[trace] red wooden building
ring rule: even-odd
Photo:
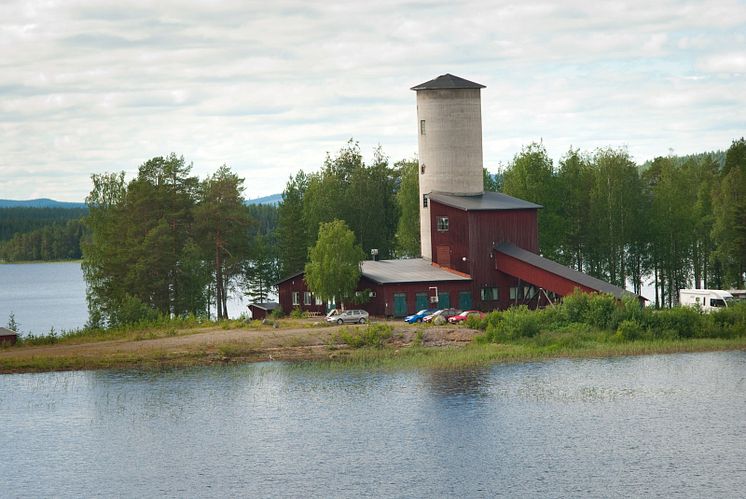
[[[421,253],[425,258],[362,262],[358,292],[371,298],[363,305],[356,305],[374,315],[403,316],[437,303],[438,308],[452,307],[484,310],[503,309],[519,304],[542,306],[570,293],[575,289],[610,293],[619,298],[629,292],[539,256],[538,205],[503,194],[483,191],[480,92],[485,86],[447,74],[412,88],[417,92],[419,159]],[[314,298],[300,273],[278,282],[280,307],[286,313],[297,307],[306,311],[322,312],[328,307]]]
[[[627,292],[623,289],[556,263],[538,255],[538,205],[499,193],[486,192],[478,196],[459,196],[430,192],[429,199],[433,262],[421,258],[362,262],[358,293],[369,296],[369,301],[361,305],[344,304],[365,309],[373,315],[401,317],[432,306],[434,297],[438,296],[437,307],[486,310],[503,309],[519,304],[526,304],[533,307],[545,305],[577,289],[610,293],[619,298]],[[286,314],[296,307],[304,311],[324,312],[327,306],[316,299],[307,287],[301,272],[279,282],[279,304]]]

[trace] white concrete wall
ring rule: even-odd
[[[424,258],[432,259],[429,208],[423,208],[422,196],[434,191],[462,195],[477,195],[483,193],[483,162],[480,89],[444,89],[442,90],[417,90],[417,101],[418,119],[417,123],[420,169],[419,179],[420,199],[420,219],[421,253]],[[421,121],[425,119],[425,134],[421,133]]]

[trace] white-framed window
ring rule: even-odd
[[[437,219],[437,230],[440,232],[445,232],[449,230],[449,218],[446,216],[438,216]]]
[[[299,306],[300,304],[300,292],[296,291],[293,291],[292,294],[292,304],[295,306]]]
[[[498,288],[494,287],[488,286],[481,288],[481,299],[484,301],[497,301],[499,297]]]
[[[305,291],[304,294],[304,304],[309,305],[313,304],[312,303],[312,293],[309,291]]]
[[[422,135],[426,135],[426,121],[424,120],[420,120],[420,134]]]
[[[314,295],[314,297],[315,305],[319,306],[323,305],[323,300],[318,296]]]

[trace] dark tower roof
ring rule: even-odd
[[[411,90],[419,91],[420,90],[447,89],[478,89],[485,88],[485,86],[447,73],[427,82],[412,87]]]

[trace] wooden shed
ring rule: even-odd
[[[14,331],[4,327],[0,327],[0,346],[10,346],[16,344],[18,334]]]
[[[248,305],[249,311],[250,309],[252,319],[257,320],[262,320],[272,313],[272,311],[279,308],[281,304],[274,302],[267,302],[261,303],[252,303]]]

